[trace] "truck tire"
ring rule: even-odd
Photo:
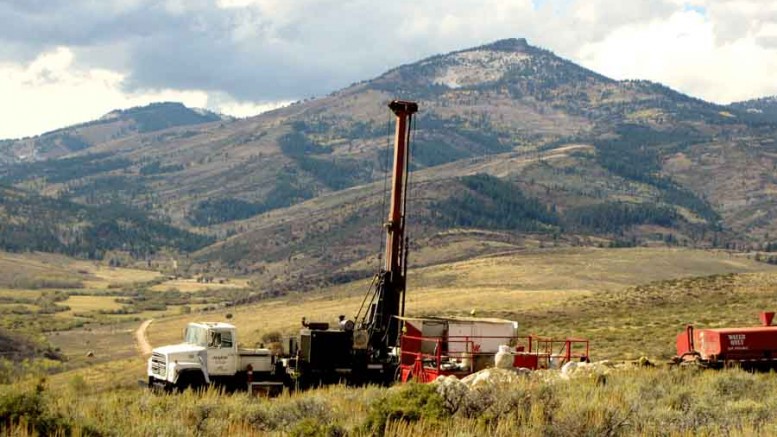
[[[196,391],[204,388],[206,384],[203,376],[200,372],[191,371],[185,372],[180,375],[175,385],[178,392],[183,392],[189,389]]]

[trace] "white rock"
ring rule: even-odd
[[[570,375],[575,372],[578,366],[578,362],[572,362],[572,361],[563,365],[561,369],[561,373],[565,375]]]
[[[498,351],[495,355],[495,367],[503,369],[513,369],[514,357],[509,346],[505,345],[500,345]]]

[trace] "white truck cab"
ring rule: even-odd
[[[184,389],[188,387],[194,388],[213,383],[218,383],[229,388],[236,388],[248,384],[251,380],[274,379],[275,367],[275,358],[269,349],[260,348],[254,349],[238,349],[236,329],[234,325],[218,322],[199,322],[188,324],[185,330],[182,343],[153,349],[147,368],[148,386],[153,387]]]

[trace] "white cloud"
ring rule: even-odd
[[[583,45],[578,54],[581,61],[587,66],[616,79],[647,79],[665,84],[691,95],[720,103],[724,103],[777,93],[777,82],[773,73],[777,68],[777,51],[759,46],[751,33],[724,44],[719,44],[716,32],[716,24],[697,11],[687,10],[675,13],[665,21],[657,21],[635,26],[629,26],[613,31],[601,42]]]
[[[96,117],[112,109],[163,98],[182,100],[188,105],[203,106],[242,116],[261,109],[270,101],[282,102],[326,94],[351,83],[377,76],[385,70],[432,55],[475,46],[510,37],[528,37],[528,41],[614,78],[641,78],[658,81],[689,94],[720,102],[777,93],[777,83],[768,74],[777,70],[777,0],[444,0],[375,2],[370,0],[49,0],[45,2],[0,2],[0,89],[3,93],[0,114],[12,121],[0,126],[0,137],[33,133]]]
[[[293,102],[292,100],[282,101],[269,101],[261,102],[239,101],[224,93],[209,93],[206,107],[217,112],[241,118],[253,116],[265,112],[287,106]]]
[[[117,72],[101,69],[79,69],[73,51],[66,47],[59,47],[53,50],[43,53],[26,65],[0,63],[0,113],[0,138],[13,138],[35,135],[48,130],[98,118],[111,110],[143,105],[161,101],[179,101],[190,107],[206,107],[229,115],[240,116],[253,115],[285,104],[269,102],[261,104],[239,102],[227,95],[221,94],[214,97],[203,91],[161,89],[127,92],[122,89],[125,76]]]

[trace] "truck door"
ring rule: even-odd
[[[207,367],[209,375],[234,375],[237,370],[237,355],[232,332],[228,330],[211,330],[209,334],[207,353]]]

